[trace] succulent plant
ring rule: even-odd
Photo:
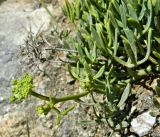
[[[82,83],[83,89],[92,92],[104,94],[106,97],[105,112],[106,120],[111,122],[112,127],[116,127],[120,123],[124,123],[124,120],[127,121],[127,109],[125,114],[121,112],[125,109],[127,99],[131,93],[131,84],[145,77],[150,73],[159,73],[160,63],[160,26],[159,28],[160,20],[160,1],[158,0],[85,0],[78,0],[72,1],[66,0],[63,9],[64,13],[75,26],[77,33],[75,40],[74,48],[79,52],[77,53],[70,53],[68,56],[77,63],[69,64],[69,71],[73,77]]]
[[[48,104],[41,106],[37,109],[39,113],[47,114],[50,110],[54,110],[57,115],[57,123],[59,123],[61,118],[75,107],[72,106],[63,111],[61,111],[55,107],[55,104],[72,100],[89,104],[80,99],[90,94],[92,104],[96,119],[93,121],[103,122],[105,121],[113,131],[118,130],[122,131],[124,129],[129,126],[130,119],[126,116],[129,114],[131,108],[127,103],[130,97],[133,83],[145,77],[150,73],[159,73],[160,69],[160,26],[159,28],[160,20],[160,0],[82,0],[76,0],[72,1],[66,0],[63,9],[64,13],[74,25],[76,30],[76,36],[71,38],[73,41],[72,46],[67,46],[71,43],[61,42],[67,47],[71,47],[68,51],[73,50],[77,52],[69,52],[67,56],[73,62],[68,64],[68,69],[73,78],[79,81],[83,91],[78,92],[73,95],[64,96],[59,98],[55,97],[47,97],[33,91],[32,79],[29,75],[25,75],[21,80],[15,80],[13,83],[13,96],[10,98],[13,100],[17,99],[22,100],[30,95],[32,95],[40,99],[48,102]],[[101,94],[105,97],[102,103],[94,98],[100,94]],[[157,96],[159,96],[159,86],[156,88]],[[66,37],[70,39],[68,32]],[[99,111],[98,115],[96,111]],[[51,13],[47,10],[50,15]]]

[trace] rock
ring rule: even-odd
[[[9,99],[10,93],[11,95],[10,88],[10,83],[12,79],[20,77],[25,70],[26,72],[26,66],[21,65],[22,59],[19,55],[19,46],[24,44],[26,37],[27,39],[28,31],[35,35],[39,32],[44,32],[49,30],[51,22],[51,18],[43,7],[41,8],[35,8],[34,2],[31,0],[5,0],[0,1],[0,66],[0,123],[0,136],[2,135],[6,137],[23,137],[27,135],[26,124],[26,119],[24,111],[29,109],[31,106],[33,114],[33,110],[35,103],[33,100],[26,103],[16,104],[10,104]],[[37,134],[40,132],[47,136],[51,136],[45,128],[43,131],[43,127],[37,126],[38,124],[33,123],[30,117],[30,120],[32,123],[33,130],[31,135],[32,137],[43,136],[43,134]],[[45,89],[44,85],[41,85],[41,90]],[[48,6],[49,10],[52,10],[52,6]],[[48,128],[52,127],[51,123]],[[4,1],[2,4],[1,2]]]
[[[34,112],[28,113],[28,114],[23,111],[18,111],[20,112],[15,112],[11,114],[8,114],[2,117],[0,115],[0,135],[3,135],[5,137],[21,137],[19,136],[25,137],[27,136],[27,132],[29,132],[30,136],[33,137],[50,137],[52,136],[52,132],[48,129],[51,128],[53,126],[53,122],[51,120],[50,123],[46,123],[38,121],[37,122],[35,115],[34,117],[32,116]],[[45,119],[45,118],[46,117],[42,118]],[[47,125],[48,124],[50,125]]]
[[[26,27],[29,31],[31,27],[31,32],[35,34],[40,33],[38,32],[42,32],[48,30],[51,23],[51,18],[49,14],[48,14],[44,8],[41,8],[37,9],[29,14],[27,17],[27,24],[26,26],[28,27]],[[52,6],[49,6],[48,8],[50,12],[54,12],[51,10],[53,9]]]
[[[153,129],[153,130],[151,134],[152,137],[160,137],[160,125],[159,125],[157,126]]]
[[[49,79],[44,79],[40,82],[39,83],[37,87],[37,92],[43,94],[45,94],[47,86],[47,84],[49,81]]]
[[[34,9],[33,8],[34,3],[30,0],[7,0],[0,5],[0,20],[1,18],[0,25],[0,66],[4,66],[0,68],[0,88],[3,90],[0,90],[0,95],[6,99],[7,100],[8,100],[10,93],[9,88],[11,79],[12,79],[20,75],[26,69],[20,64],[21,58],[19,58],[17,52],[18,54],[19,45],[22,45],[27,36],[27,32],[31,31],[33,34],[37,34],[39,30],[41,32],[49,30],[51,18],[48,14],[44,8]],[[6,101],[5,101],[7,104],[3,103],[3,105],[7,105],[10,102]],[[49,10],[53,9],[51,8],[53,7],[49,6]],[[27,9],[32,9],[29,11],[24,11]],[[5,110],[1,108],[0,108],[3,112]],[[30,26],[31,26],[31,30],[30,30]]]
[[[150,111],[146,112],[140,115],[136,118],[134,118],[131,122],[131,130],[140,136],[140,137],[148,134],[154,125],[156,121],[156,117],[154,117],[150,115]]]
[[[153,101],[152,97],[153,99],[153,91],[143,88],[145,87],[140,87],[139,91],[140,89],[142,93],[138,96],[138,102],[136,107],[139,112],[144,112],[142,111],[147,110],[153,107],[154,106]]]
[[[25,132],[23,125],[23,124],[25,121],[24,117],[23,116],[25,115],[19,112],[19,115],[21,115],[21,117],[13,117],[16,115],[18,116],[17,113],[12,113],[11,115],[9,114],[5,115],[4,117],[0,119],[1,121],[0,128],[0,132],[1,136],[2,134],[7,137],[10,137],[8,136],[12,133],[13,136],[19,136],[21,131],[21,133]],[[21,126],[18,128],[16,127]],[[16,120],[14,119],[16,118]]]

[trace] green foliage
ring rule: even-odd
[[[152,72],[159,72],[160,56],[160,30],[158,24],[160,24],[160,4],[159,0],[133,0],[135,1],[127,0],[79,0],[71,1],[65,0],[63,11],[70,21],[74,23],[77,30],[77,34],[75,38],[75,48],[78,53],[70,53],[68,56],[77,63],[69,64],[69,71],[73,77],[82,83],[82,88],[90,92],[90,93],[94,102],[93,92],[104,94],[106,103],[102,109],[105,114],[101,114],[101,121],[104,117],[113,130],[118,128],[122,124],[121,128],[127,126],[129,121],[127,118],[127,112],[130,108],[126,108],[127,104],[126,103],[131,93],[131,84],[143,78]],[[128,109],[127,110],[125,114],[124,109]]]
[[[12,80],[12,89],[11,89],[13,94],[10,98],[11,103],[12,102],[17,100],[18,101],[22,101],[28,97],[30,95],[31,95],[33,88],[33,79],[31,75],[26,73],[27,74],[24,74],[22,78],[18,80]]]
[[[30,76],[28,74],[20,80],[14,80],[12,93],[15,95],[10,98],[13,100],[17,99],[22,100],[29,95],[32,95],[42,100],[47,101],[46,105],[39,106],[37,109],[38,113],[42,114],[46,114],[52,109],[57,115],[57,123],[60,123],[61,118],[74,108],[74,105],[64,110],[60,110],[54,106],[58,103],[73,100],[77,102],[82,102],[86,104],[90,104],[79,99],[89,94],[91,98],[91,102],[96,118],[94,122],[90,121],[88,123],[100,122],[104,122],[108,124],[113,131],[118,131],[123,132],[125,128],[129,126],[130,118],[128,117],[131,107],[127,104],[129,101],[132,89],[132,84],[137,81],[140,80],[152,72],[159,72],[160,56],[160,30],[159,26],[160,22],[160,0],[79,0],[72,1],[66,0],[63,9],[64,13],[75,26],[77,32],[75,37],[71,37],[74,45],[72,47],[75,49],[68,50],[68,57],[73,62],[68,64],[68,70],[73,77],[80,82],[83,92],[58,98],[54,97],[47,97],[32,91],[33,86],[31,83],[32,79],[28,80],[25,78]],[[63,40],[63,35],[69,39],[69,33],[62,32],[65,34],[60,35],[61,43],[66,47],[71,47],[70,44]],[[159,95],[159,84],[156,88],[157,96],[153,99],[156,103]],[[100,93],[105,99],[99,102],[96,98]],[[75,52],[70,52],[71,50],[77,51]],[[85,119],[83,123],[87,123]]]
[[[157,65],[159,64],[160,58],[157,59],[158,55],[160,49],[154,45],[158,45],[159,33],[157,24],[159,23],[159,7],[157,6],[159,2],[157,1],[145,0],[141,1],[135,0],[137,1],[115,0],[110,1],[98,0],[90,0],[92,1],[84,0],[76,0],[75,2],[69,3],[68,0],[65,0],[65,4],[63,9],[65,13],[69,18],[72,22],[77,19],[80,23],[79,29],[81,37],[81,41],[86,44],[82,46],[84,51],[88,50],[90,51],[92,47],[91,45],[95,45],[98,50],[103,50],[103,53],[99,53],[106,58],[111,58],[113,63],[118,63],[129,68],[139,67],[139,65],[143,64],[149,61]],[[75,15],[76,9],[76,5],[79,5],[78,11],[80,12],[79,16]],[[153,50],[155,52],[151,54],[151,45]],[[86,56],[89,57],[87,53],[85,51]],[[156,59],[153,58],[156,57]]]

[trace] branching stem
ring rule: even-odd
[[[87,95],[88,93],[89,95],[89,91],[84,91],[84,92],[76,94],[77,95],[71,95],[65,96],[58,98],[51,97],[51,98],[40,94],[36,92],[32,92],[32,94],[33,96],[45,101],[46,101],[50,102],[48,101],[52,100],[54,104],[61,102],[72,100],[76,100],[82,97]]]

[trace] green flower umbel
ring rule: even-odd
[[[33,79],[31,75],[29,74],[24,74],[22,78],[18,80],[12,80],[12,88],[11,90],[13,94],[14,95],[10,96],[10,101],[12,102],[17,100],[18,101],[22,101],[30,95],[31,95],[31,94],[33,90]]]
[[[40,105],[42,106],[38,106],[36,109],[36,110],[38,114],[42,114],[47,115],[48,113],[51,109],[49,105]]]

